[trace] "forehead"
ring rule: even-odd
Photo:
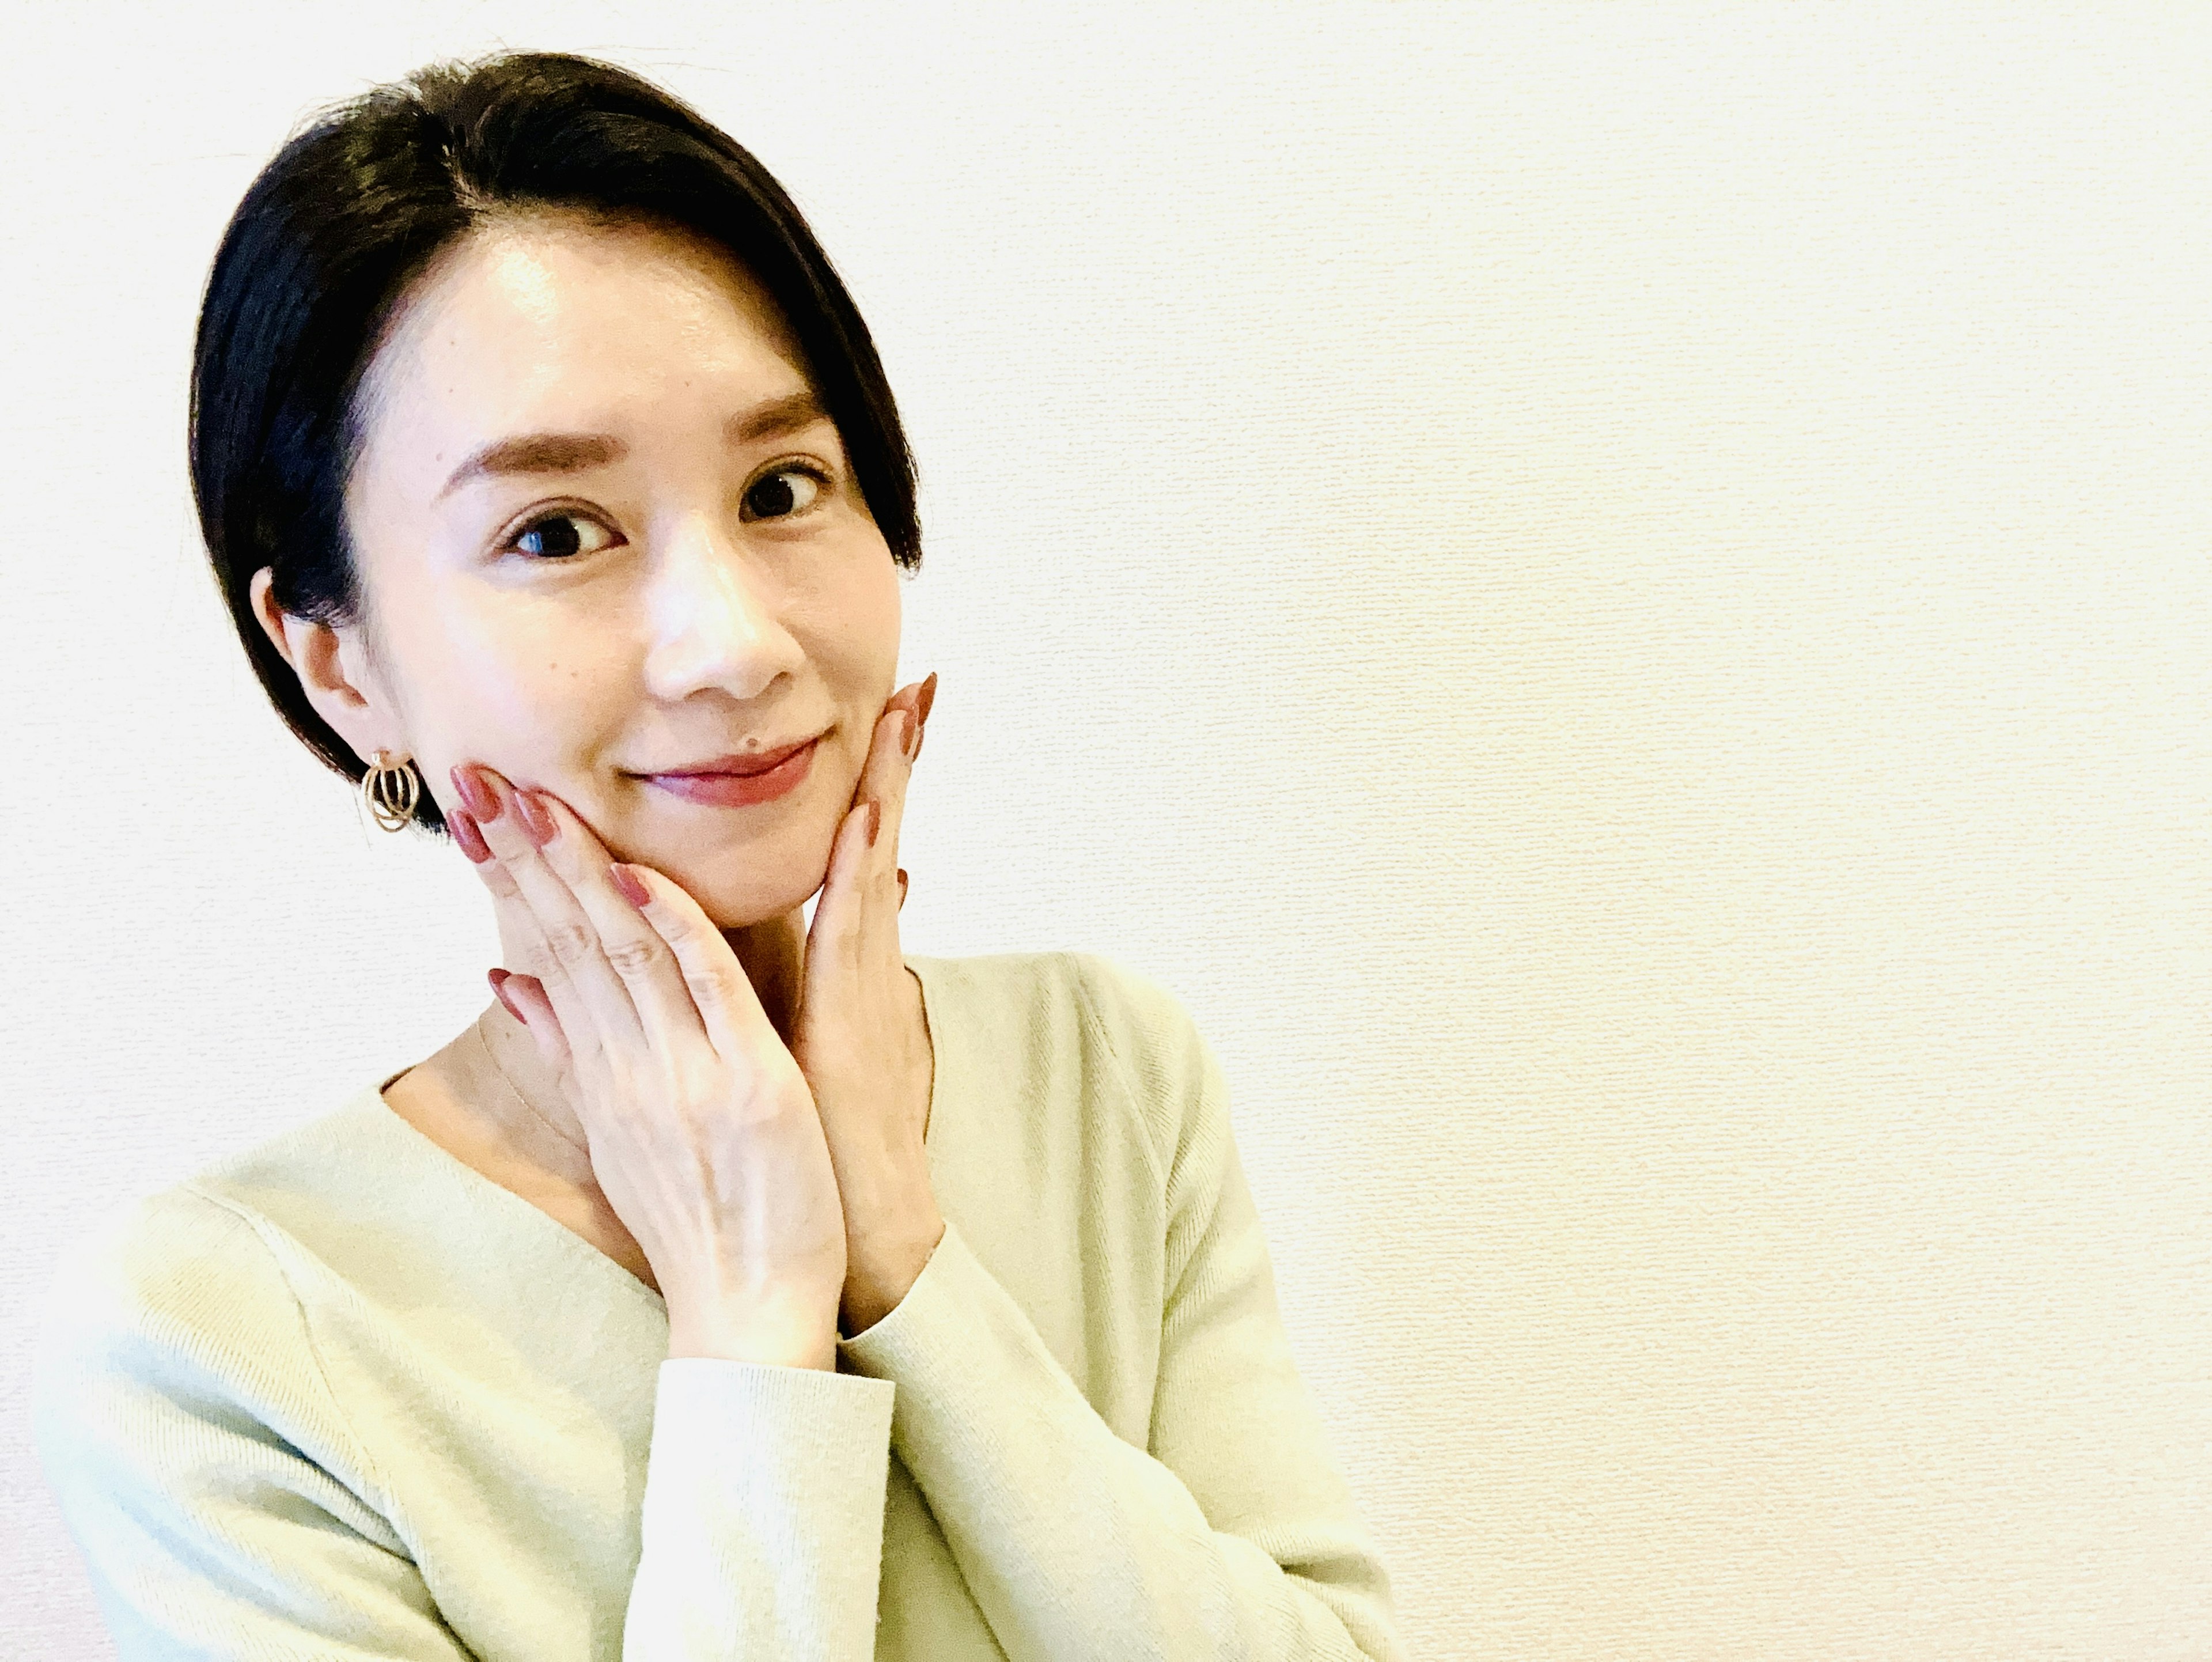
[[[679,228],[645,221],[600,221],[570,213],[542,211],[498,216],[449,245],[408,288],[373,350],[362,390],[366,447],[447,452],[454,445],[520,426],[584,423],[604,426],[646,412],[695,407],[702,399],[742,407],[806,384],[802,356],[768,291],[722,247]]]

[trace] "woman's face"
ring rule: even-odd
[[[722,250],[680,232],[544,214],[495,223],[447,251],[410,293],[366,378],[362,443],[345,504],[380,652],[371,666],[355,641],[345,651],[365,703],[324,713],[361,751],[410,754],[441,807],[457,801],[447,769],[470,760],[561,798],[592,825],[616,858],[648,864],[680,883],[725,929],[789,913],[817,891],[896,675],[902,616],[897,564],[860,498],[834,423],[813,410],[802,359],[768,295]],[[686,801],[644,776],[823,734],[803,782],[779,800],[738,807]]]

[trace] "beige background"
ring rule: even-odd
[[[194,535],[183,464],[184,372],[205,262],[247,180],[309,107],[442,57],[512,43],[614,56],[700,102],[795,190],[877,332],[924,468],[925,567],[909,588],[903,676],[942,675],[905,837],[909,950],[943,954],[1070,947],[1113,954],[1182,995],[1222,1057],[1296,1348],[1395,1574],[1408,1648],[1419,1658],[2212,1658],[2212,1123],[2207,1111],[2212,321],[2212,10],[2202,5],[1261,5],[1160,8],[521,4],[124,6],[0,9],[12,74],[0,112],[0,448],[9,475],[0,674],[11,767],[1,1013],[12,1184],[0,1226],[0,1600],[12,1654],[111,1654],[24,1438],[21,1326],[57,1247],[97,1212],[295,1123],[434,1049],[478,1009],[497,938],[457,853],[377,832],[267,711],[219,612]]]

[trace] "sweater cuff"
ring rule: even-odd
[[[963,1390],[989,1373],[1019,1377],[1027,1387],[1050,1377],[1067,1400],[1089,1409],[1081,1391],[1042,1341],[1027,1316],[972,1251],[955,1224],[947,1218],[944,1235],[899,1306],[861,1334],[838,1341],[839,1363],[856,1375],[900,1384],[890,1446],[899,1450],[914,1415],[925,1409],[920,1394],[926,1381],[933,1389],[957,1375]]]
[[[816,1369],[706,1358],[668,1358],[660,1364],[641,1524],[641,1555],[625,1627],[640,1655],[678,1657],[732,1654],[720,1646],[741,1635],[744,1653],[862,1659],[872,1653],[895,1388],[891,1383]],[[696,1647],[700,1635],[722,1636],[711,1650]]]
[[[648,1478],[675,1483],[707,1462],[733,1457],[763,1483],[790,1477],[800,1491],[811,1492],[825,1465],[842,1476],[865,1481],[872,1466],[879,1488],[887,1467],[889,1432],[896,1390],[890,1382],[819,1369],[704,1357],[671,1357],[659,1363],[651,1453],[665,1456],[659,1466],[649,1464]]]
[[[937,1246],[899,1304],[860,1334],[839,1339],[836,1348],[842,1366],[853,1374],[888,1384],[901,1375],[902,1367],[942,1346],[948,1334],[946,1322],[965,1320],[967,1300],[961,1295],[976,1274],[988,1275],[948,1216]]]

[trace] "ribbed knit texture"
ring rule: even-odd
[[[365,1087],[339,1109],[110,1216],[66,1254],[43,1318],[33,1409],[40,1454],[124,1659],[480,1659],[496,1662],[1076,1659],[1398,1659],[1388,1579],[1287,1348],[1261,1227],[1237,1156],[1219,1068],[1181,1005],[1148,979],[1094,953],[906,959],[921,981],[938,1068],[926,1147],[946,1234],[900,1306],[839,1348],[839,1373],[667,1355],[666,1307],[656,1293],[561,1224],[453,1158]]]

